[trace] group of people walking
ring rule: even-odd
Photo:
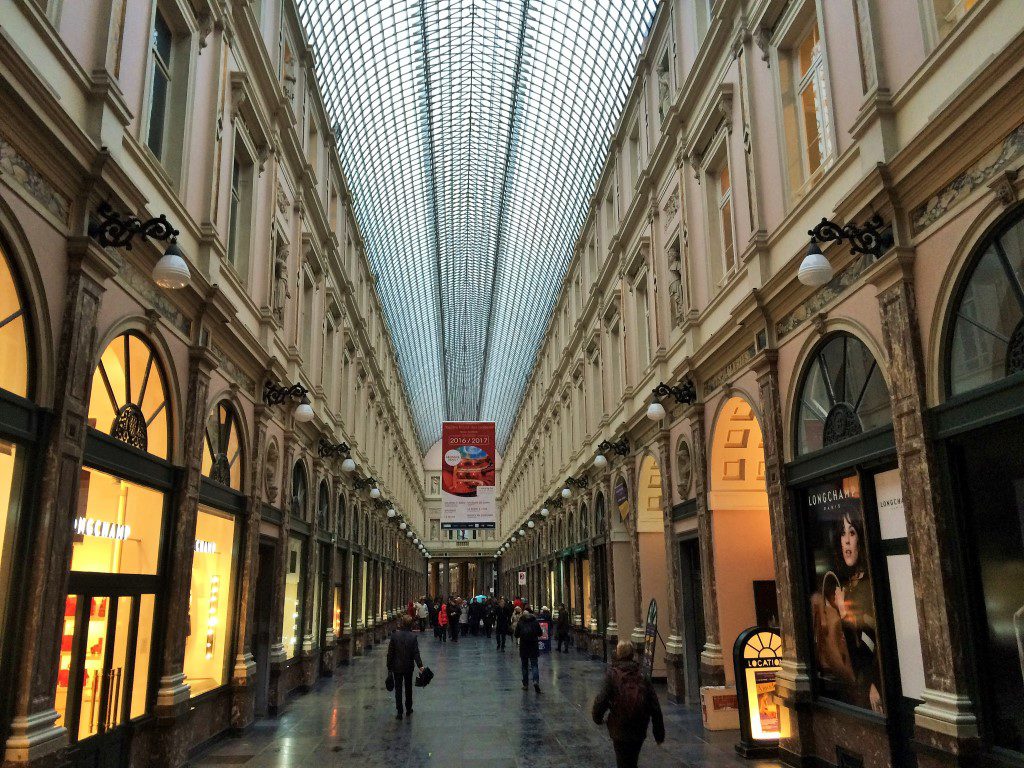
[[[457,642],[460,635],[496,637],[496,650],[505,651],[507,637],[513,637],[517,643],[521,665],[523,691],[528,690],[531,679],[536,694],[541,694],[539,666],[540,644],[546,633],[540,622],[552,622],[552,615],[545,605],[538,615],[533,612],[529,603],[521,599],[489,598],[466,600],[456,597],[431,601],[424,597],[409,601],[407,615],[402,615],[399,629],[393,633],[388,650],[388,673],[393,677],[398,720],[412,714],[413,671],[418,668],[422,674],[424,669],[414,628],[424,633],[429,622],[436,640]],[[663,717],[654,687],[636,659],[636,651],[630,641],[620,641],[615,649],[613,660],[592,706],[592,718],[596,724],[606,723],[614,748],[618,768],[637,768],[641,749],[651,725],[656,743],[661,744],[665,737]],[[568,651],[570,637],[568,613],[563,604],[559,609],[555,630],[559,651]]]

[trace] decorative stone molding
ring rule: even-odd
[[[756,345],[752,343],[735,357],[724,367],[706,380],[704,392],[711,392],[729,381],[737,371],[741,370],[756,354]]]
[[[685,500],[689,498],[690,489],[692,484],[693,470],[692,456],[690,447],[685,437],[680,437],[676,449],[676,468],[677,490],[681,499]]]
[[[39,204],[62,224],[67,225],[69,220],[70,200],[59,192],[40,174],[30,162],[17,152],[15,147],[0,135],[0,178],[13,188],[23,193]]]
[[[912,226],[915,233],[922,231],[941,219],[962,202],[971,192],[988,183],[1004,171],[1008,170],[1024,153],[1024,125],[1021,125],[1008,135],[1001,145],[990,152],[972,168],[959,176],[911,213]],[[1007,180],[1004,175],[1001,189],[994,190],[1006,206],[1005,196],[1007,192],[1005,185]],[[1015,194],[1012,182],[1015,176],[1009,178],[1011,191]]]
[[[780,341],[791,333],[805,321],[814,319],[821,311],[825,307],[842,294],[860,278],[870,265],[865,258],[858,258],[852,262],[829,282],[816,291],[810,296],[798,307],[782,317],[775,324],[776,337]]]
[[[120,282],[131,289],[143,299],[143,304],[153,309],[160,316],[184,335],[190,337],[192,332],[193,321],[183,314],[165,292],[158,289],[149,276],[142,274],[129,261],[124,261],[121,265],[117,277]]]

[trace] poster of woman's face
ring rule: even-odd
[[[859,478],[853,475],[842,479],[819,484],[807,489],[807,538],[812,566],[810,591],[811,615],[818,687],[821,695],[884,714],[875,610],[866,546]]]

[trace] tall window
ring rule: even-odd
[[[733,218],[732,217],[732,193],[730,173],[727,162],[722,168],[719,174],[718,184],[719,190],[718,213],[721,241],[721,251],[724,262],[728,269],[732,264],[734,257]]]
[[[250,234],[253,194],[253,163],[238,147],[233,160],[230,191],[227,251],[229,261],[239,275],[243,278],[247,276],[249,267]],[[236,146],[240,143],[240,139],[236,138]]]
[[[315,290],[315,284],[307,269],[303,269],[300,273],[300,279],[302,283],[302,291],[301,314],[299,331],[300,341],[300,354],[308,366],[311,362],[313,331],[313,318]]]
[[[708,180],[707,189],[709,225],[709,275],[712,291],[716,290],[722,286],[734,265],[735,254],[733,220],[733,206],[731,176],[726,149],[723,145],[719,150],[717,159],[711,165],[707,175]]]
[[[629,170],[630,188],[634,187],[639,176],[641,159],[640,148],[640,138],[639,127],[634,125],[633,129],[629,136],[628,142],[629,158]]]
[[[240,491],[242,475],[242,446],[239,434],[238,421],[234,410],[228,401],[221,401],[208,416],[204,438],[202,465],[202,473],[214,481]]]
[[[817,19],[813,17],[795,37],[786,51],[780,68],[783,91],[784,114],[791,190],[800,194],[818,171],[833,155],[831,118],[822,47]]]
[[[646,274],[639,278],[634,288],[635,320],[635,336],[636,358],[637,365],[636,378],[638,382],[650,361],[650,323]]]
[[[5,362],[0,368],[0,388],[22,397],[28,397],[29,371],[29,349],[25,310],[17,285],[5,252],[0,246],[0,358]]]
[[[151,43],[152,76],[148,139],[148,145],[158,159],[163,160],[166,134],[166,119],[172,88],[172,71],[173,33],[162,12],[158,8],[155,17]]]

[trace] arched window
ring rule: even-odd
[[[1024,216],[1019,211],[1014,218],[990,234],[978,249],[978,254],[954,304],[948,348],[948,393],[956,396],[1024,370]]]
[[[329,488],[326,480],[322,480],[319,486],[317,505],[317,525],[320,530],[324,532],[328,531],[329,521]]]
[[[337,526],[337,532],[339,536],[344,536],[346,532],[346,526],[347,522],[346,517],[346,508],[344,494],[339,494],[337,502],[338,507]]]
[[[242,445],[239,433],[238,420],[234,409],[227,400],[218,403],[208,417],[206,425],[202,461],[202,474],[215,481],[240,492],[242,473]]]
[[[891,422],[890,401],[885,381],[872,354],[859,339],[844,331],[830,336],[817,348],[806,367],[800,390],[797,429],[797,454],[802,455],[829,446]]]
[[[292,480],[292,496],[291,500],[292,506],[291,511],[292,515],[305,520],[305,513],[308,495],[308,485],[305,468],[302,462],[298,460],[293,467]]]
[[[89,425],[110,435],[114,438],[163,459],[168,459],[170,440],[169,419],[166,386],[164,374],[152,348],[148,342],[135,332],[127,332],[115,338],[104,351],[94,373],[88,417]]]
[[[589,528],[589,511],[587,506],[584,502],[580,508],[579,522],[580,532],[580,539],[587,539],[589,535],[588,526]]]
[[[0,388],[22,397],[28,397],[31,378],[31,361],[26,306],[20,292],[7,255],[0,244],[0,360],[4,361],[0,369]]]
[[[360,511],[358,506],[353,510],[352,523],[352,527],[350,540],[352,544],[359,544],[360,526]]]
[[[594,522],[594,532],[599,535],[604,532],[605,516],[605,502],[603,494],[598,494],[595,505]]]

